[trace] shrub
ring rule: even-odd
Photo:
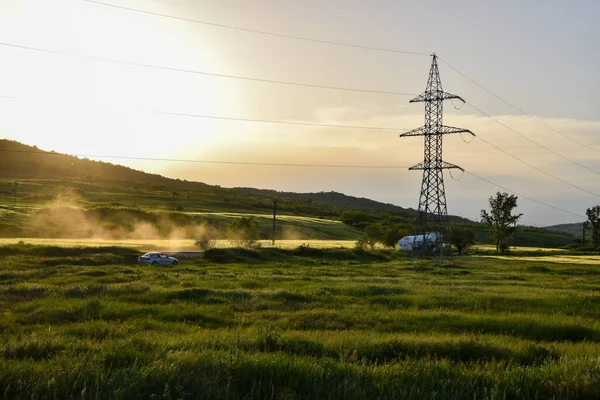
[[[238,247],[257,247],[260,233],[260,227],[257,220],[252,216],[250,217],[243,217],[231,223],[228,229],[229,236],[234,245]]]
[[[464,251],[471,247],[475,242],[475,235],[474,231],[466,227],[458,226],[451,226],[449,233],[449,240],[452,245],[456,247],[459,255],[462,255]]]

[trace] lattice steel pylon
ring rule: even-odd
[[[421,227],[425,231],[432,222],[440,226],[448,224],[448,218],[443,173],[443,169],[459,169],[464,172],[462,168],[456,165],[445,162],[442,158],[443,135],[457,133],[466,133],[476,136],[470,130],[443,125],[443,101],[453,99],[464,100],[459,96],[443,91],[437,63],[437,57],[434,52],[426,89],[424,93],[411,100],[410,103],[425,102],[425,125],[400,135],[400,137],[424,136],[424,161],[408,169],[411,170],[424,170],[418,209]]]

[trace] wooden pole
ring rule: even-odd
[[[274,200],[273,205],[273,220],[272,239],[272,245],[275,246],[276,230],[276,220],[277,204],[277,200]]]

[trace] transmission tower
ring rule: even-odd
[[[464,172],[462,168],[456,165],[445,162],[442,158],[443,135],[457,133],[468,133],[475,136],[470,130],[443,125],[443,101],[453,99],[464,100],[459,96],[443,91],[437,63],[437,57],[434,52],[425,92],[410,101],[410,103],[425,102],[425,125],[421,127],[400,135],[400,137],[424,136],[424,161],[408,169],[411,170],[424,170],[418,209],[420,217],[421,228],[425,231],[431,223],[442,226],[447,224],[448,219],[445,190],[443,179],[443,169],[459,169]]]

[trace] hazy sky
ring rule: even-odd
[[[78,154],[280,163],[412,166],[423,159],[423,138],[398,138],[400,131],[423,125],[423,104],[409,104],[410,96],[344,91],[264,83],[149,68],[53,54],[6,46],[16,45],[157,66],[271,80],[419,94],[425,88],[431,57],[337,46],[245,32],[128,11],[77,0],[0,0],[0,95],[20,98],[0,98],[0,137],[13,139],[48,150]],[[210,22],[303,37],[424,53],[434,52],[457,69],[543,123],[597,150],[591,150],[562,136],[499,101],[441,62],[440,69],[444,89],[457,94],[519,133],[576,162],[600,173],[600,78],[597,73],[600,62],[600,3],[596,1],[506,1],[262,0],[104,0],[117,5]],[[422,174],[404,169],[350,169],[249,166],[104,159],[152,172],[224,186],[245,186],[294,191],[337,191],[413,208],[417,207]],[[600,197],[575,189],[507,156],[479,139],[467,144],[458,136],[444,137],[444,159],[507,188],[577,214],[585,214],[586,208],[600,203]],[[600,195],[598,174],[575,165],[522,138],[467,105],[457,111],[449,101],[445,104],[445,124],[472,129],[477,135],[542,170]],[[447,172],[445,178],[449,213],[475,219],[498,188],[467,174],[455,181]],[[155,111],[281,121],[399,128],[399,132],[270,124],[151,114]],[[576,221],[580,218],[519,198],[519,211],[524,213],[523,222],[534,226]]]

